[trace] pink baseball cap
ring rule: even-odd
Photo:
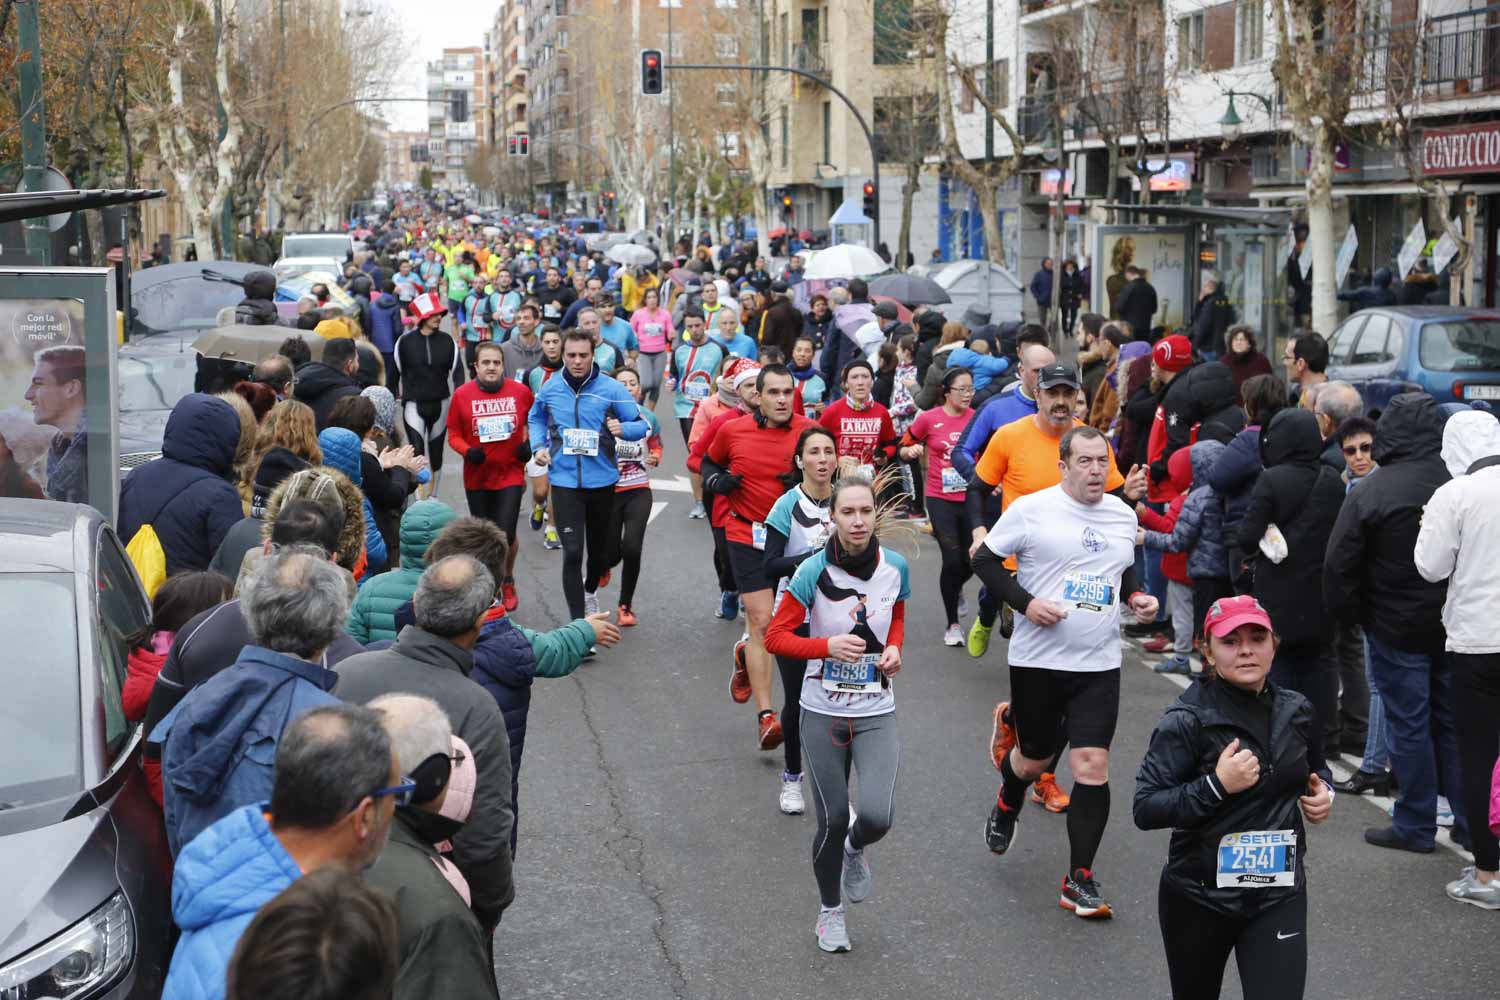
[[[1244,595],[1230,598],[1224,598],[1214,602],[1205,617],[1203,629],[1205,634],[1222,638],[1242,625],[1251,624],[1259,625],[1269,630],[1273,628],[1269,615],[1254,596]]]

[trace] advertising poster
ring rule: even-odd
[[[0,299],[0,453],[0,496],[58,500],[79,503],[88,503],[87,459],[85,314],[83,302],[72,299]]]
[[[1115,304],[1126,283],[1126,268],[1133,266],[1142,271],[1142,279],[1152,286],[1157,296],[1158,308],[1152,324],[1175,332],[1185,324],[1193,291],[1188,282],[1195,280],[1198,268],[1192,228],[1185,226],[1101,226],[1096,230],[1097,249],[1093,259],[1094,301],[1112,318],[1117,318]]]

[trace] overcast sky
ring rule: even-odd
[[[485,34],[498,7],[497,0],[421,0],[414,8],[407,8],[407,16],[403,18],[403,34],[408,38],[410,57],[395,96],[406,97],[425,97],[425,64],[438,58],[445,47],[483,47]],[[388,104],[385,109],[387,120],[398,130],[427,130],[427,107],[416,103]]]

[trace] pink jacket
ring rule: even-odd
[[[1500,760],[1498,760],[1492,778],[1489,823],[1491,831],[1500,837]]]

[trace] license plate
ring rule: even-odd
[[[1463,390],[1465,398],[1472,399],[1500,399],[1500,385],[1466,385]]]
[[[1227,834],[1221,838],[1218,850],[1216,886],[1222,888],[1259,889],[1275,887],[1290,887],[1295,885],[1296,836],[1294,830],[1250,831]]]
[[[863,654],[855,663],[824,659],[822,671],[822,685],[827,691],[850,693],[871,693],[879,691],[881,684],[878,666],[879,654]]]

